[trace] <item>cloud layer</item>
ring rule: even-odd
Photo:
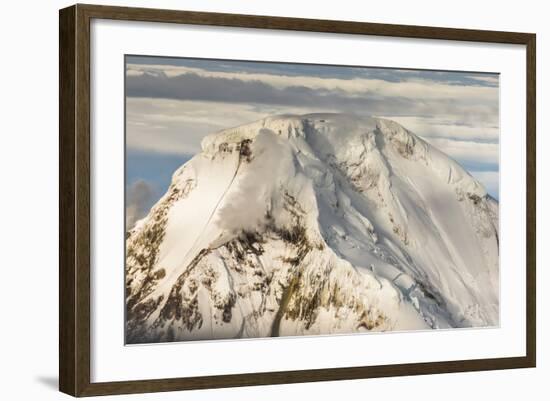
[[[200,148],[200,141],[204,135],[225,128],[256,120],[271,114],[283,113],[336,112],[385,117],[399,122],[460,162],[473,173],[484,172],[479,178],[493,193],[498,191],[498,175],[499,103],[498,74],[395,70],[385,69],[206,60],[129,57],[126,64],[127,147],[147,152],[178,154],[195,154]]]

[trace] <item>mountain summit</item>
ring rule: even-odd
[[[499,323],[499,244],[498,203],[486,193],[485,189],[455,161],[397,123],[383,119],[336,114],[278,115],[216,133],[203,138],[202,151],[174,172],[170,188],[145,217],[127,233],[126,276],[126,343],[135,343],[227,338],[258,337],[489,326]]]

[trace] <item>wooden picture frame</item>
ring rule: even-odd
[[[86,5],[79,4],[60,10],[59,21],[60,34],[59,107],[60,140],[59,189],[59,250],[60,254],[59,277],[59,391],[75,396],[87,396],[259,385],[397,376],[534,367],[536,363],[536,279],[535,266],[536,244],[536,92],[535,80],[536,68],[536,38],[535,34],[368,23],[243,15]],[[209,376],[92,383],[90,379],[91,345],[90,322],[90,215],[91,209],[90,176],[90,21],[96,19],[102,19],[267,29],[447,40],[526,45],[527,152],[526,281],[526,356],[515,357],[356,367]]]

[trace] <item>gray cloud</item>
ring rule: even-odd
[[[293,86],[282,88],[276,88],[263,82],[211,77],[203,77],[192,73],[169,77],[163,74],[146,74],[139,76],[128,76],[126,93],[130,97],[143,97],[221,102],[286,105],[291,106],[303,105],[306,101],[326,108],[332,103],[350,103],[348,98],[336,93],[329,97],[329,92],[325,90],[316,90],[303,86]]]
[[[435,98],[431,95],[424,98],[422,93],[418,93],[418,97],[414,98],[396,95],[386,96],[373,89],[351,94],[341,89],[329,89],[295,86],[275,87],[265,82],[254,80],[245,80],[234,78],[207,77],[192,73],[171,76],[158,72],[136,75],[127,75],[126,94],[130,97],[157,98],[184,100],[272,105],[291,107],[303,106],[314,107],[320,110],[331,110],[364,114],[387,114],[389,110],[394,115],[408,116],[460,115],[464,123],[479,123],[474,120],[484,120],[495,116],[498,102],[487,101],[485,97],[479,99],[468,96],[461,98]],[[426,82],[421,85],[430,86]]]
[[[127,192],[126,207],[126,230],[131,229],[137,221],[145,216],[149,212],[148,207],[153,197],[153,191],[151,185],[147,182],[143,180],[138,180],[132,184]]]

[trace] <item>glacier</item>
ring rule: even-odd
[[[481,185],[455,161],[401,125],[386,119],[327,113],[302,115],[278,115],[209,135],[202,140],[202,151],[174,172],[168,192],[126,234],[126,340],[127,344],[196,340],[290,336],[383,331],[487,327],[499,325],[499,205]]]

